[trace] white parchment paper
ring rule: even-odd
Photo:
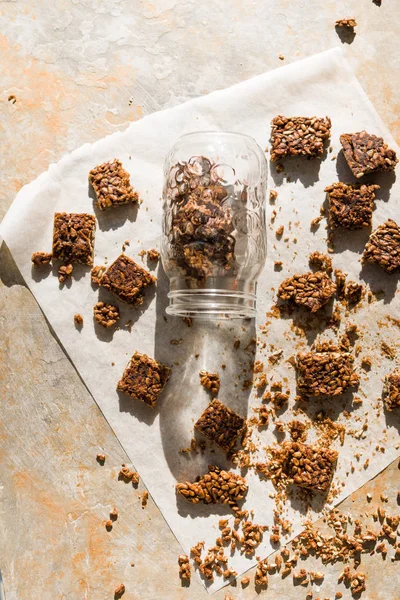
[[[260,404],[256,392],[242,384],[251,377],[251,351],[246,347],[254,335],[260,340],[256,358],[265,362],[268,378],[284,380],[284,386],[291,389],[290,407],[280,420],[292,419],[295,391],[294,371],[286,359],[315,339],[323,328],[316,318],[315,328],[301,338],[293,331],[292,320],[268,318],[270,324],[263,334],[262,328],[280,282],[287,274],[308,270],[308,254],[314,250],[326,251],[326,232],[323,222],[317,231],[310,231],[310,223],[324,201],[324,187],[334,181],[352,179],[342,157],[332,160],[340,151],[339,134],[367,129],[370,133],[381,134],[393,148],[394,142],[346,63],[341,50],[335,49],[265,74],[235,86],[149,116],[130,125],[128,129],[77,149],[21,190],[1,225],[1,233],[26,281],[63,346],[127,452],[171,528],[186,552],[201,539],[210,547],[218,536],[218,520],[230,511],[219,507],[192,506],[175,497],[174,484],[204,472],[208,463],[228,466],[222,454],[208,444],[206,454],[179,454],[179,448],[189,446],[194,423],[208,403],[208,396],[199,384],[199,371],[203,368],[221,373],[220,399],[244,415]],[[112,298],[91,287],[89,268],[75,267],[72,283],[60,288],[55,272],[32,270],[30,258],[33,251],[51,251],[53,211],[94,212],[87,180],[89,170],[103,161],[118,157],[131,175],[132,182],[144,201],[140,208],[126,207],[97,214],[98,220],[95,248],[95,264],[111,263],[120,253],[123,241],[131,240],[125,252],[137,261],[140,250],[160,246],[162,170],[164,157],[178,136],[194,130],[225,129],[251,134],[263,148],[269,144],[270,120],[277,114],[330,116],[332,120],[332,149],[322,161],[291,160],[281,175],[272,168],[268,185],[280,191],[275,206],[268,205],[268,215],[277,210],[276,222],[269,226],[269,255],[258,288],[258,317],[256,323],[227,322],[220,325],[195,322],[191,329],[179,319],[165,318],[168,283],[159,266],[157,294],[149,294],[140,310],[122,306],[121,328],[115,332],[103,331],[93,323],[93,306],[100,298]],[[383,291],[379,300],[361,306],[354,314],[343,315],[342,328],[348,320],[357,323],[362,331],[355,363],[362,376],[358,395],[364,403],[355,405],[350,395],[324,404],[325,413],[352,430],[341,447],[334,487],[341,490],[335,499],[337,503],[378,473],[397,455],[399,421],[386,415],[379,400],[383,375],[396,365],[380,352],[381,339],[395,347],[399,338],[399,328],[389,322],[388,315],[399,318],[398,278],[373,267],[361,267],[360,257],[369,232],[361,231],[338,236],[333,265],[349,273],[349,278]],[[116,393],[116,385],[129,358],[136,349],[173,366],[173,374],[156,411]],[[255,511],[254,522],[273,525],[273,485],[248,472],[249,491],[244,507]],[[393,173],[374,178],[381,186],[373,219],[374,226],[399,215],[400,192]],[[288,503],[287,514],[294,522],[292,536],[301,532],[304,506],[294,498]],[[257,434],[262,461],[262,447],[281,439],[272,425]],[[236,552],[229,563],[240,574],[255,563]],[[283,359],[274,367],[268,366],[267,358],[272,348],[284,350]],[[267,533],[256,554],[264,557],[273,550]],[[361,357],[369,354],[374,360],[369,374],[360,370]],[[80,332],[74,327],[73,314],[82,313],[85,324]],[[276,239],[273,229],[282,224],[286,227],[281,242]],[[323,505],[317,496],[312,506],[316,519]],[[305,410],[311,417],[322,405],[312,404]],[[283,260],[282,272],[274,271],[273,262]],[[225,582],[217,578],[210,591],[220,588]],[[233,340],[241,339],[240,350],[233,350]],[[356,433],[368,419],[368,427],[362,435]],[[130,318],[133,322],[131,330],[124,325]],[[317,431],[310,431],[310,441],[317,436]]]

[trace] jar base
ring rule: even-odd
[[[182,317],[188,317],[200,319],[243,319],[254,318],[256,315],[256,294],[248,292],[216,289],[182,289],[169,292],[168,296],[170,300],[170,304],[166,309],[167,314]]]

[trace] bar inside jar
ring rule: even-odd
[[[246,185],[236,179],[234,169],[228,165],[214,163],[204,156],[194,156],[186,162],[179,162],[170,169],[166,182],[166,198],[169,210],[166,230],[169,246],[167,256],[169,267],[176,270],[180,276],[201,280],[210,277],[218,277],[228,275],[235,276],[236,263],[235,250],[236,239],[234,235],[235,229],[233,215],[237,209],[242,209],[247,200]]]

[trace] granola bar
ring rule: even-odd
[[[280,285],[278,291],[278,296],[281,300],[288,301],[292,301],[297,305],[306,307],[313,312],[317,311],[329,301],[336,291],[336,285],[328,275],[322,271],[310,272],[301,275],[295,275],[284,280]]]
[[[324,118],[310,117],[286,117],[279,115],[272,120],[271,143],[272,141],[271,161],[275,162],[287,156],[305,156],[308,158],[316,158],[322,155],[324,151],[324,141],[330,137],[331,121],[329,117]]]
[[[373,231],[365,247],[363,255],[363,262],[374,262],[380,265],[387,273],[392,273],[400,268],[400,227],[392,220],[390,219]]]
[[[352,134],[341,134],[340,140],[346,160],[355,177],[359,178],[369,173],[380,171],[390,171],[394,169],[398,161],[395,151],[389,148],[384,142],[382,138],[374,135],[368,134],[365,130],[360,132]]]
[[[326,492],[330,486],[338,456],[337,452],[328,448],[321,448],[304,444],[297,442],[287,442],[286,447],[287,455],[285,467],[284,468],[289,478],[297,485],[303,488],[317,491]]]
[[[102,210],[117,206],[138,202],[139,198],[137,192],[134,191],[130,183],[130,176],[128,172],[123,169],[122,164],[118,159],[114,159],[98,166],[91,170],[89,174],[89,180],[96,194],[98,207]]]
[[[195,424],[195,428],[202,433],[212,441],[216,443],[222,450],[229,451],[235,443],[238,438],[245,430],[246,422],[243,418],[221,402],[215,398],[209,405]]]
[[[400,408],[400,368],[385,376],[385,380],[383,392],[383,399],[387,410],[391,411],[396,408]]]
[[[209,472],[203,475],[197,477],[195,482],[185,482],[176,484],[176,492],[192,503],[197,503],[202,502],[205,504],[227,504],[234,506],[246,495],[248,487],[246,480],[242,477],[234,473],[223,470],[216,466],[208,465]]]
[[[342,394],[350,387],[358,386],[359,378],[353,369],[354,358],[350,353],[334,351],[326,351],[324,352],[317,352],[299,353],[296,358],[296,375],[299,392],[305,396],[336,396]]]
[[[155,407],[159,396],[166,384],[169,378],[171,370],[168,366],[162,364],[151,358],[145,354],[135,352],[125,370],[122,377],[117,386],[117,390],[143,402],[153,408]]]
[[[53,241],[53,258],[62,261],[67,264],[72,263],[80,263],[89,265],[93,264],[94,245],[95,229],[96,225],[94,216],[89,214],[63,213],[55,213],[54,218]]]
[[[118,307],[116,306],[99,301],[94,307],[94,320],[101,325],[106,328],[112,327],[120,318],[120,312]]]
[[[331,228],[359,229],[365,227],[370,227],[372,222],[372,213],[374,205],[375,195],[375,190],[380,189],[380,186],[373,184],[369,185],[363,184],[347,184],[339,182],[326,187],[325,189],[329,204],[329,223]]]
[[[143,303],[143,296],[146,288],[156,282],[156,278],[130,258],[122,253],[108,268],[99,280],[100,285],[113,292],[122,301],[135,305],[139,305]]]

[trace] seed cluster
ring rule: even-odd
[[[217,395],[219,391],[220,387],[220,376],[216,373],[211,373],[204,370],[199,373],[201,385],[206,389],[213,395]]]
[[[119,320],[120,316],[120,312],[118,307],[111,304],[107,304],[100,301],[94,307],[94,318],[97,323],[106,328],[112,327]]]
[[[201,476],[197,477],[196,481],[192,483],[190,482],[178,483],[176,486],[176,492],[192,503],[197,503],[202,502],[206,504],[227,504],[233,506],[243,499],[247,492],[248,487],[246,480],[242,477],[234,473],[225,471],[216,466],[209,465],[209,472]]]

